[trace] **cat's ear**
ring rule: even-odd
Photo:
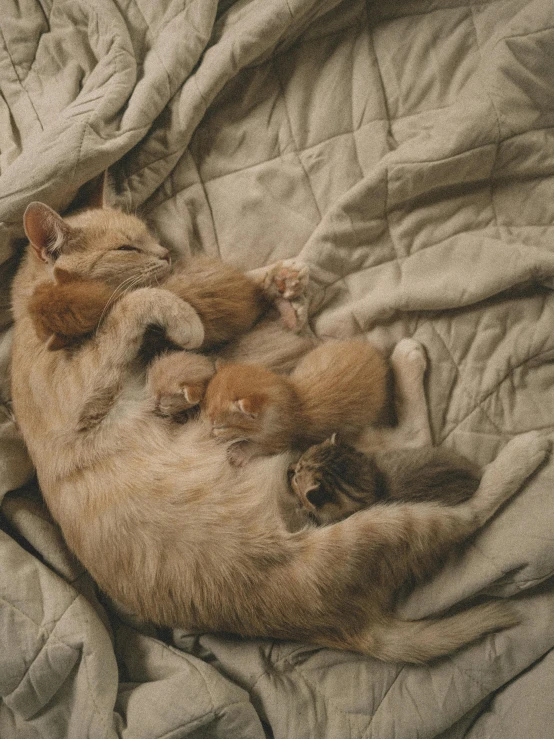
[[[70,238],[73,230],[57,213],[48,206],[39,202],[33,202],[28,205],[24,215],[24,227],[26,235],[38,257],[45,262],[54,261]]]
[[[250,418],[256,418],[260,413],[265,402],[265,397],[261,394],[253,394],[234,402],[234,407],[244,415]]]

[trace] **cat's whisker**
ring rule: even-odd
[[[131,290],[137,282],[137,275],[132,275],[124,280],[115,288],[103,309],[98,322],[98,326],[100,326],[108,310],[114,303],[118,299]]]

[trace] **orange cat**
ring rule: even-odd
[[[102,220],[98,219],[97,211],[86,210],[64,220],[42,203],[32,203],[25,213],[25,226],[37,254],[50,268],[47,279],[36,286],[29,308],[37,333],[44,338],[50,338],[49,349],[59,349],[77,342],[93,333],[111,305],[127,292],[143,284],[155,282],[189,303],[200,317],[204,330],[203,349],[219,345],[247,332],[270,306],[261,285],[220,260],[198,257],[171,269],[168,251],[157,244],[139,219],[108,208],[101,210]],[[83,236],[88,231],[95,240],[97,249],[102,249],[102,256],[98,262],[86,258],[82,248]],[[151,261],[136,273],[132,269],[147,253]],[[64,268],[60,266],[59,256],[63,256]],[[69,254],[68,244],[76,253]]]
[[[454,615],[413,622],[401,621],[394,613],[395,594],[407,580],[425,578],[450,551],[484,524],[546,457],[548,443],[533,432],[514,439],[485,472],[476,494],[467,502],[451,508],[434,503],[410,503],[372,507],[335,524],[316,529],[287,510],[289,453],[256,459],[240,469],[228,464],[225,446],[212,437],[209,423],[201,416],[181,425],[161,413],[154,389],[160,362],[171,362],[173,383],[186,388],[191,352],[204,344],[206,332],[195,308],[168,290],[153,287],[171,271],[164,251],[138,220],[107,209],[91,210],[64,220],[45,207],[32,207],[24,221],[30,243],[13,285],[14,338],[11,372],[14,411],[34,463],[43,495],[70,548],[108,595],[145,620],[164,626],[301,640],[320,645],[359,651],[386,660],[420,662],[444,655],[485,634],[517,623],[517,615],[508,604],[494,601]],[[126,279],[133,288],[111,306],[97,329],[75,350],[49,351],[43,337],[37,334],[30,309],[36,286],[52,279],[56,268],[118,287]],[[391,359],[401,392],[402,407],[421,409],[423,353],[416,343],[409,341],[398,344]],[[147,372],[139,357],[146,330],[153,324],[162,327],[170,342],[184,349],[154,361]],[[424,413],[406,412],[411,437],[429,433]],[[276,364],[279,341],[269,354]],[[257,362],[267,343],[258,343]]]
[[[289,378],[276,374],[258,365],[240,364],[226,364],[219,369],[208,385],[204,401],[204,409],[212,425],[212,433],[218,440],[235,442],[230,448],[230,460],[237,465],[243,464],[253,456],[282,452],[292,448],[302,448],[321,441],[334,431],[339,432],[344,439],[354,441],[363,429],[379,420],[383,415],[387,398],[387,364],[382,354],[369,343],[357,341],[329,341],[314,349],[301,360]]]

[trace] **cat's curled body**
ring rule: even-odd
[[[105,592],[139,616],[160,625],[302,640],[319,645],[359,651],[382,659],[419,662],[442,656],[490,631],[510,626],[518,620],[511,609],[502,603],[485,604],[453,616],[414,622],[399,621],[393,614],[394,595],[408,576],[425,577],[450,548],[474,532],[515,492],[546,456],[546,444],[534,434],[516,438],[485,473],[476,495],[465,504],[450,508],[431,503],[372,507],[329,527],[293,529],[280,505],[287,487],[288,454],[259,458],[239,470],[228,464],[226,447],[211,437],[209,425],[202,417],[182,425],[156,412],[156,402],[137,356],[146,328],[153,323],[163,327],[169,339],[182,348],[201,347],[205,333],[196,311],[172,293],[155,287],[145,276],[145,264],[150,262],[152,279],[167,260],[151,244],[137,270],[146,285],[124,295],[112,306],[94,335],[76,348],[52,352],[37,334],[28,308],[35,286],[51,277],[53,260],[61,269],[72,257],[63,228],[57,223],[44,243],[59,250],[42,262],[30,246],[13,286],[14,331],[12,373],[14,412],[36,467],[43,495],[68,544]],[[416,344],[399,345],[392,359],[396,371],[412,372],[422,359]]]

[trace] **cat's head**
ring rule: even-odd
[[[330,438],[319,444],[311,446],[300,458],[296,464],[290,466],[288,476],[290,489],[297,497],[300,504],[318,524],[323,525],[339,521],[366,506],[376,502],[379,473],[373,461],[349,445],[337,441],[336,433]],[[363,476],[363,490],[359,487],[361,472]]]
[[[287,415],[288,389],[282,378],[260,366],[246,364],[230,363],[217,366],[218,370],[208,385],[203,404],[204,412],[212,426],[212,435],[222,441],[241,439],[248,439],[263,443],[264,439],[280,427],[282,417]]]
[[[26,209],[24,217],[24,227],[31,246],[33,257],[51,268],[53,275],[59,270],[85,280],[97,280],[113,287],[134,287],[150,285],[166,277],[170,271],[170,261],[169,252],[159,244],[139,218],[108,207],[97,207],[63,218],[48,206],[39,202],[32,202]]]

